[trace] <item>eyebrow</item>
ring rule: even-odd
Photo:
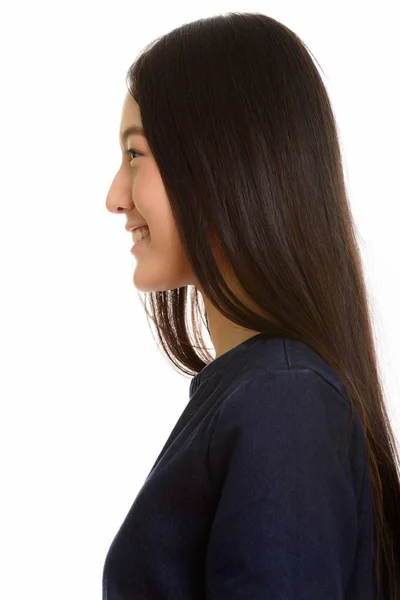
[[[121,142],[124,143],[129,135],[133,135],[136,134],[141,135],[146,138],[144,131],[142,127],[137,125],[133,125],[124,130],[120,137]]]

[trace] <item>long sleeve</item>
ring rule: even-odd
[[[357,419],[357,436],[350,428],[351,409],[348,400],[318,373],[310,369],[294,368],[267,372],[260,377],[245,379],[223,403],[216,417],[209,447],[209,478],[220,492],[207,546],[205,572],[206,600],[338,600],[345,599],[358,543],[357,489],[365,479],[364,444]],[[348,451],[360,453],[353,456],[354,465],[350,460]]]

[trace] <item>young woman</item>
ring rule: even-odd
[[[281,598],[287,600],[393,600],[400,598],[400,488],[397,451],[382,391],[362,263],[344,181],[338,132],[328,95],[307,47],[289,28],[260,13],[231,13],[186,24],[153,41],[141,54],[128,71],[129,89],[123,106],[120,136],[122,162],[109,190],[106,205],[111,212],[125,215],[127,229],[142,227],[133,235],[136,264],[133,283],[150,300],[152,320],[168,360],[183,373],[192,376],[189,400],[110,547],[103,568],[103,600],[217,600]],[[206,350],[198,323],[204,317],[216,354],[214,359]]]

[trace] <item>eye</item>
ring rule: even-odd
[[[130,156],[132,152],[140,155],[141,157],[142,155],[142,154],[136,151],[133,148],[129,149],[124,153]],[[131,159],[130,163],[136,158],[138,157],[132,157],[132,160]]]

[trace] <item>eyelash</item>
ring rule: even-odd
[[[124,153],[126,154],[130,156],[131,156],[132,151],[133,152],[141,156],[142,156],[142,154],[132,148],[130,149],[129,149]],[[130,163],[136,158],[138,157],[132,157],[131,161],[130,162]]]

